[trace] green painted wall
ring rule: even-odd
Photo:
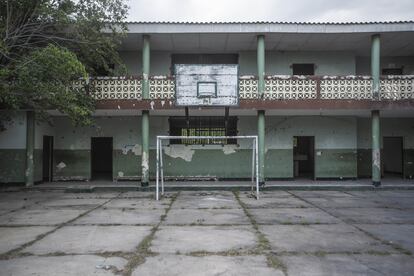
[[[55,168],[53,176],[55,181],[62,180],[81,180],[90,179],[91,175],[90,150],[62,150],[58,149],[54,151],[54,168]]]
[[[414,149],[405,149],[404,152],[404,173],[406,178],[413,179],[414,177]]]
[[[344,149],[326,149],[320,150],[316,149],[315,164],[316,178],[355,178],[357,175],[357,154],[356,150]],[[319,156],[318,151],[320,154]]]
[[[130,151],[125,154],[122,150],[113,150],[113,179],[135,179],[140,178],[141,174],[141,155],[137,155]]]
[[[25,171],[26,153],[25,149],[0,149],[0,183],[23,183],[25,180],[24,173]]]
[[[381,148],[383,147],[383,137],[402,137],[404,148],[403,152],[404,172],[406,178],[414,178],[414,120],[411,118],[380,118]],[[358,118],[357,123],[357,129],[358,161],[357,165],[358,177],[371,177],[371,172],[372,153],[371,150],[371,122],[370,118]],[[384,161],[382,157],[381,163]],[[383,157],[383,154],[380,155]]]
[[[293,136],[315,136],[315,144],[316,178],[338,178],[369,177],[371,173],[370,118],[307,116],[284,117],[278,116],[266,116],[266,138],[265,173],[267,178],[286,179],[293,177]],[[54,180],[90,179],[90,137],[103,136],[113,137],[113,180],[132,179],[139,179],[141,174],[141,153],[140,116],[121,117],[99,117],[95,126],[87,128],[75,128],[63,117],[55,118],[55,127],[37,126],[35,152],[35,181],[42,180],[42,136],[54,134],[55,140],[54,165]],[[208,176],[220,178],[249,178],[251,171],[251,144],[245,141],[239,141],[238,147],[206,146],[188,146],[172,150],[164,147],[165,169],[165,176]],[[14,128],[0,134],[0,182],[24,182],[25,158],[24,139],[19,139],[25,128],[24,120],[18,120]],[[406,177],[414,177],[414,121],[409,118],[381,118],[381,130],[383,136],[404,136],[404,165]],[[155,135],[168,135],[168,116],[150,116],[150,176],[155,178]],[[240,116],[238,126],[240,135],[256,134],[257,129],[256,116]]]

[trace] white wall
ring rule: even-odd
[[[169,52],[151,51],[150,62],[150,69],[151,75],[170,75],[171,58],[171,54]],[[124,51],[119,53],[121,58],[128,70],[128,75],[138,76],[142,74],[142,60],[140,51]]]
[[[127,146],[133,146],[136,144],[141,144],[141,118],[138,116],[120,117],[96,117],[94,126],[86,127],[74,127],[68,119],[64,117],[54,117],[56,134],[54,148],[57,149],[68,149],[89,150],[91,147],[91,137],[113,137],[113,149],[123,149]]]
[[[380,118],[380,126],[381,136],[400,136],[404,137],[404,148],[409,149],[414,149],[414,122],[413,118]],[[358,148],[365,149],[371,149],[371,118],[358,118]],[[382,138],[381,143],[382,145]]]
[[[413,75],[414,73],[414,56],[410,56],[406,57],[381,57],[381,68],[399,68],[403,67],[403,74],[409,75]],[[370,69],[370,58],[368,57],[357,57],[356,60],[356,74],[361,75],[369,75],[371,74]]]
[[[292,75],[292,69],[290,66],[294,63],[314,63],[316,66],[315,75],[355,75],[355,57],[353,53],[349,52],[287,52],[266,51],[266,67],[265,71],[267,75],[277,74],[282,75]],[[257,75],[256,56],[256,52],[241,52],[239,56],[240,74],[245,75]]]
[[[0,149],[26,149],[26,112],[18,112],[12,116],[12,121],[6,124],[6,130],[0,132]]]

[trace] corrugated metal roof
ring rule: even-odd
[[[252,21],[240,22],[236,21],[228,22],[220,22],[216,21],[206,22],[201,22],[189,21],[185,22],[181,21],[129,21],[125,23],[132,24],[178,24],[183,25],[187,24],[196,25],[221,24],[285,24],[308,25],[357,25],[380,24],[395,24],[414,23],[414,21],[383,21],[361,22],[294,22],[262,21]]]

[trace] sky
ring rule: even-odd
[[[395,21],[414,20],[414,0],[126,0],[130,6],[130,10],[128,18],[129,21],[181,21],[206,22],[215,21],[222,22],[263,21],[306,22],[347,22],[388,21]]]

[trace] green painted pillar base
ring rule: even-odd
[[[149,185],[149,111],[147,110],[143,110],[142,113],[142,142],[141,167],[142,171],[141,186],[144,187],[148,187]]]
[[[373,112],[372,110],[372,182],[373,186],[377,187],[381,186],[381,163],[380,136],[381,138],[380,131],[380,113],[378,110],[374,110]]]
[[[264,187],[265,183],[265,178],[264,174],[265,164],[265,112],[264,110],[260,110],[259,112],[258,110],[258,149],[259,173],[259,185]]]
[[[33,186],[34,184],[34,146],[35,140],[34,142],[35,136],[35,115],[34,111],[27,111],[26,116],[26,151],[26,160],[25,179],[25,183],[27,187]]]

